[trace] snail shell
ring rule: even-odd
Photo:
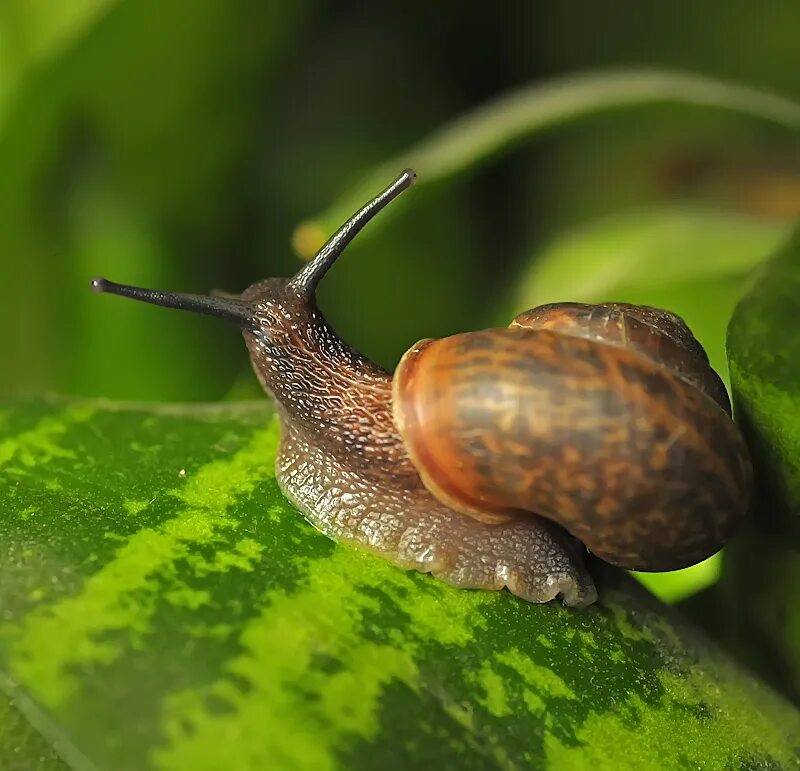
[[[405,353],[393,380],[393,414],[408,451],[428,490],[448,505],[483,522],[500,522],[519,509],[549,518],[565,528],[602,559],[625,568],[652,571],[673,570],[696,563],[719,550],[740,524],[749,500],[752,474],[746,446],[729,414],[730,407],[723,384],[710,367],[704,351],[678,316],[642,306],[613,305],[589,306],[572,303],[538,307],[516,318],[508,328],[465,333],[439,340],[423,340]]]

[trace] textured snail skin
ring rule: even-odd
[[[467,333],[435,341],[422,341],[404,356],[394,378],[394,412],[406,445],[428,488],[454,508],[479,519],[527,510],[558,522],[603,560],[630,569],[661,571],[689,566],[717,552],[737,529],[747,509],[753,476],[745,444],[729,415],[727,395],[699,345],[677,316],[645,307],[562,305],[533,309],[515,320],[509,328]]]
[[[583,547],[560,527],[544,519],[520,512],[505,516],[501,524],[490,524],[470,518],[442,504],[425,488],[406,451],[392,415],[392,376],[345,344],[328,325],[312,299],[298,295],[281,279],[271,279],[252,286],[242,295],[258,324],[243,333],[256,375],[277,406],[283,432],[275,469],[280,487],[316,527],[334,539],[356,543],[386,557],[402,567],[428,572],[456,586],[487,589],[507,588],[527,601],[542,602],[558,597],[570,605],[583,606],[592,603],[598,595],[583,562]]]

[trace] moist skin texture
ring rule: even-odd
[[[478,521],[441,504],[427,491],[406,452],[391,413],[391,375],[340,341],[310,298],[296,294],[283,280],[271,279],[249,288],[241,297],[251,304],[257,327],[243,332],[257,376],[277,404],[283,435],[276,464],[277,479],[284,492],[314,526],[333,539],[353,543],[385,557],[401,567],[428,572],[456,586],[493,590],[505,587],[527,601],[544,602],[559,597],[569,605],[584,606],[596,600],[596,589],[583,563],[584,547],[558,525],[526,512],[513,512],[496,524]]]

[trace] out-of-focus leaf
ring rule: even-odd
[[[535,767],[617,769],[796,767],[800,714],[742,670],[620,571],[596,566],[601,602],[585,611],[528,604],[509,594],[458,590],[355,549],[336,545],[312,529],[281,495],[272,472],[279,433],[268,404],[136,408],[104,402],[9,404],[0,423],[0,608],[0,669],[26,713],[51,739],[56,733],[78,769],[201,771],[205,769],[356,769],[420,767],[475,768]]]
[[[25,0],[5,0],[0,6],[0,128],[10,102],[15,95],[29,70],[52,59],[94,24],[108,8],[116,4],[119,0],[71,0],[65,3],[58,0],[40,0],[36,3]]]
[[[670,309],[683,317],[706,348],[713,366],[726,380],[725,332],[728,321],[754,267],[774,252],[790,232],[791,226],[711,209],[684,205],[666,205],[657,208],[637,209],[587,224],[554,240],[534,257],[531,268],[519,279],[512,314],[539,304],[563,301],[592,302],[615,301],[649,304]]]
[[[667,308],[683,316],[709,354],[712,365],[726,379],[725,326],[754,266],[771,254],[789,233],[789,226],[708,209],[677,206],[666,207],[631,211],[587,225],[552,242],[532,261],[532,268],[521,278],[512,309],[503,313],[504,319],[535,305],[566,300],[590,303],[608,301],[633,302]],[[719,576],[720,557],[716,556],[688,569],[662,574],[638,574],[639,579],[664,600],[676,601],[714,582]]]
[[[293,246],[305,257],[320,246],[324,237],[404,167],[411,166],[419,173],[419,185],[430,185],[473,168],[524,140],[554,126],[598,112],[656,103],[676,103],[718,108],[745,114],[794,130],[800,129],[800,105],[786,98],[750,87],[687,73],[633,69],[563,77],[510,92],[451,122],[399,156],[379,165],[351,190],[342,195],[333,206],[298,227]],[[386,215],[379,222],[386,223]]]
[[[83,41],[30,78],[0,129],[0,255],[0,283],[15,288],[0,309],[0,329],[10,330],[0,365],[0,393],[53,389],[89,395],[147,398],[214,398],[224,392],[239,365],[246,363],[241,347],[223,345],[225,330],[211,323],[204,330],[179,315],[163,325],[160,318],[97,302],[86,289],[92,276],[107,272],[126,282],[179,287],[177,276],[191,274],[197,283],[185,289],[207,290],[224,271],[226,246],[239,239],[239,220],[251,179],[252,159],[261,142],[259,117],[266,111],[265,84],[293,35],[307,3],[245,5],[218,0],[198,4],[187,0],[166,0],[156,3],[129,2],[114,6]]]

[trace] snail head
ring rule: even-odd
[[[252,285],[239,295],[218,292],[208,295],[191,294],[145,288],[112,282],[104,278],[95,278],[90,285],[95,292],[113,294],[153,304],[217,317],[242,328],[256,372],[264,387],[282,403],[281,392],[292,388],[295,378],[307,377],[322,362],[329,372],[342,363],[353,363],[353,352],[338,338],[317,309],[316,290],[321,280],[350,242],[373,217],[415,182],[415,173],[407,168],[385,189],[364,205],[340,226],[309,262],[291,278],[267,278]]]

